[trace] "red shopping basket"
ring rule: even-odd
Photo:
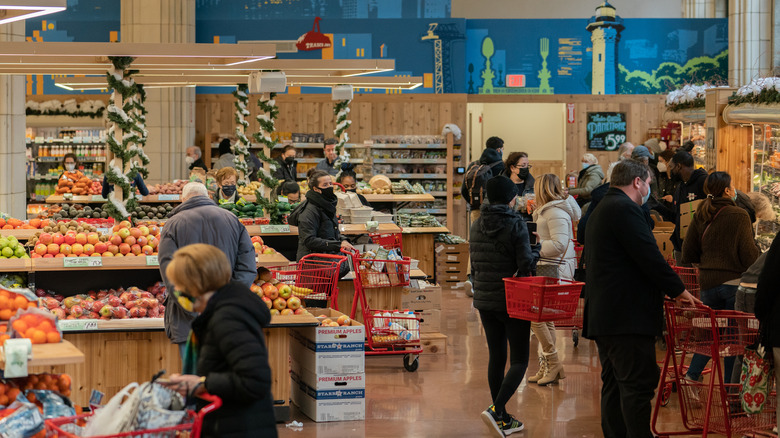
[[[357,257],[355,269],[357,277],[364,289],[387,287],[408,286],[410,282],[410,273],[411,259],[408,257],[404,257],[400,260],[377,260]]]
[[[513,277],[504,279],[507,310],[510,317],[535,322],[541,322],[563,320],[574,317],[578,304],[583,283],[574,281],[548,277]]]
[[[402,235],[398,233],[390,234],[370,233],[369,236],[372,242],[386,249],[391,250],[397,249],[402,252],[403,251],[402,242]]]
[[[205,415],[218,409],[222,406],[222,401],[218,396],[207,394],[198,397],[211,402],[197,412],[189,411],[182,424],[163,428],[140,430],[109,435],[99,435],[92,438],[112,438],[135,437],[176,438],[182,437],[199,438],[201,434],[203,419]],[[90,413],[74,416],[49,419],[45,420],[46,432],[46,437],[69,438],[78,438],[82,436],[67,431],[80,430],[79,424],[94,414]]]
[[[310,254],[302,258],[299,262],[286,266],[268,268],[275,280],[294,286],[291,294],[309,300],[331,300],[335,302],[337,298],[335,296],[341,265],[346,261],[346,257],[338,255],[322,254]]]

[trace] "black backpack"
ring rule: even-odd
[[[488,165],[477,162],[471,163],[464,178],[464,183],[468,197],[468,201],[472,210],[479,209],[485,194],[485,188],[488,180],[493,177],[493,168],[503,161],[497,161]]]
[[[294,226],[298,226],[300,214],[301,214],[308,204],[308,200],[305,200],[297,206],[293,210],[288,217],[288,224]]]

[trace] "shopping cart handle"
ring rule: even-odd
[[[210,403],[200,410],[200,413],[203,415],[207,414],[220,408],[223,403],[221,398],[215,395],[207,393],[205,393],[198,396],[200,398],[209,402]]]
[[[352,256],[359,256],[359,254],[360,254],[358,250],[354,248],[343,248],[343,247],[339,250],[343,253]]]

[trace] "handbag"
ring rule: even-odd
[[[568,240],[567,245],[560,258],[561,259],[552,259],[541,257],[539,259],[536,266],[536,276],[556,278],[560,278],[560,267],[562,264],[572,240]]]
[[[770,388],[772,388],[773,370],[771,353],[767,352],[763,345],[759,343],[746,347],[742,363],[742,369],[740,379],[741,385],[740,398],[743,410],[749,414],[756,414],[761,413],[769,397]]]

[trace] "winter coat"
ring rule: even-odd
[[[605,197],[610,188],[610,183],[605,183],[592,191],[591,195],[592,197],[587,209],[584,209],[581,219],[579,221],[577,231],[577,240],[580,244],[585,245],[586,229],[588,220],[600,201]],[[650,201],[641,207],[646,221],[650,230],[654,229],[655,224],[650,211]]]
[[[198,158],[189,166],[189,170],[191,171],[196,167],[203,168],[201,169],[208,170],[208,168],[202,158]]]
[[[273,175],[274,178],[280,181],[280,183],[287,182],[297,182],[297,161],[293,161],[294,164],[288,165],[281,156],[276,158],[277,163],[276,164],[277,168]]]
[[[483,204],[480,209],[482,215],[471,225],[470,238],[471,271],[474,291],[474,307],[480,310],[507,311],[503,277],[529,276],[534,260],[529,241],[528,231],[522,218],[506,204]]]
[[[308,200],[298,219],[298,246],[296,258],[299,260],[304,256],[313,253],[338,254],[340,250],[343,239],[338,229],[338,223],[335,214],[331,215],[324,209],[318,206],[310,200]]]
[[[223,403],[222,407],[204,417],[202,437],[238,438],[243,437],[277,437],[272,391],[272,376],[263,328],[268,326],[271,318],[269,310],[262,300],[241,283],[232,282],[217,290],[209,301],[204,312],[192,322],[192,330],[198,342],[197,373],[206,377],[204,385],[209,393],[220,397]],[[199,400],[200,408],[207,404]]]
[[[663,324],[663,296],[678,297],[686,288],[661,254],[641,208],[619,188],[611,188],[589,217],[586,233],[585,263],[587,267],[584,291],[585,305],[583,335],[592,339],[602,336],[617,335],[631,335],[654,336],[661,335]]]
[[[517,191],[517,195],[521,197],[525,195],[534,193],[535,182],[535,178],[529,173],[526,179],[521,183],[516,183]],[[511,179],[508,168],[507,170],[506,168],[502,174],[507,177]]]
[[[483,152],[478,162],[470,164],[466,171],[471,168],[472,165],[490,165],[494,163],[498,163],[491,170],[491,174],[494,176],[498,176],[505,172],[505,167],[500,153],[496,149],[486,148]],[[462,196],[467,200],[471,199],[470,187],[466,184],[462,184],[461,191]],[[484,196],[483,202],[487,202],[487,196]],[[488,176],[486,180],[491,179]]]
[[[213,164],[212,170],[217,171],[224,167],[235,167],[234,161],[236,157],[231,153],[227,153],[222,155],[218,158],[217,162]]]
[[[550,201],[539,208],[533,213],[534,220],[537,224],[537,232],[541,241],[541,247],[540,256],[544,258],[564,262],[558,266],[559,278],[572,279],[577,265],[573,240],[573,228],[572,224],[580,219],[581,211],[575,200],[570,195],[567,199]]]
[[[252,284],[257,275],[255,251],[245,226],[231,213],[219,207],[210,199],[204,196],[195,196],[182,203],[171,212],[171,216],[162,229],[158,252],[161,275],[169,292],[175,290],[165,271],[177,249],[191,244],[200,243],[210,244],[219,248],[228,256],[233,272],[232,279],[248,287]],[[165,326],[166,334],[174,344],[186,342],[191,322],[195,317],[195,313],[185,311],[168,292],[165,305]]]
[[[334,168],[333,166],[335,162],[329,162],[327,158],[324,158],[317,164],[316,169],[318,170],[322,170],[327,172],[332,176],[336,176],[338,173],[338,169]]]
[[[765,266],[758,278],[755,306],[755,315],[759,319],[761,327],[762,341],[766,347],[780,348],[780,298],[780,268],[780,238],[775,238],[766,254]]]
[[[584,169],[580,172],[577,187],[569,190],[569,194],[573,196],[578,196],[578,203],[582,204],[582,202],[590,199],[592,191],[601,184],[604,179],[604,173],[601,167],[597,164],[593,164]]]
[[[681,209],[683,205],[696,200],[706,198],[703,187],[708,174],[704,169],[695,169],[687,182],[681,182],[678,186],[674,196],[675,218],[675,228],[670,239],[674,245],[674,249],[678,251],[682,251],[682,239],[680,236],[680,223]]]

